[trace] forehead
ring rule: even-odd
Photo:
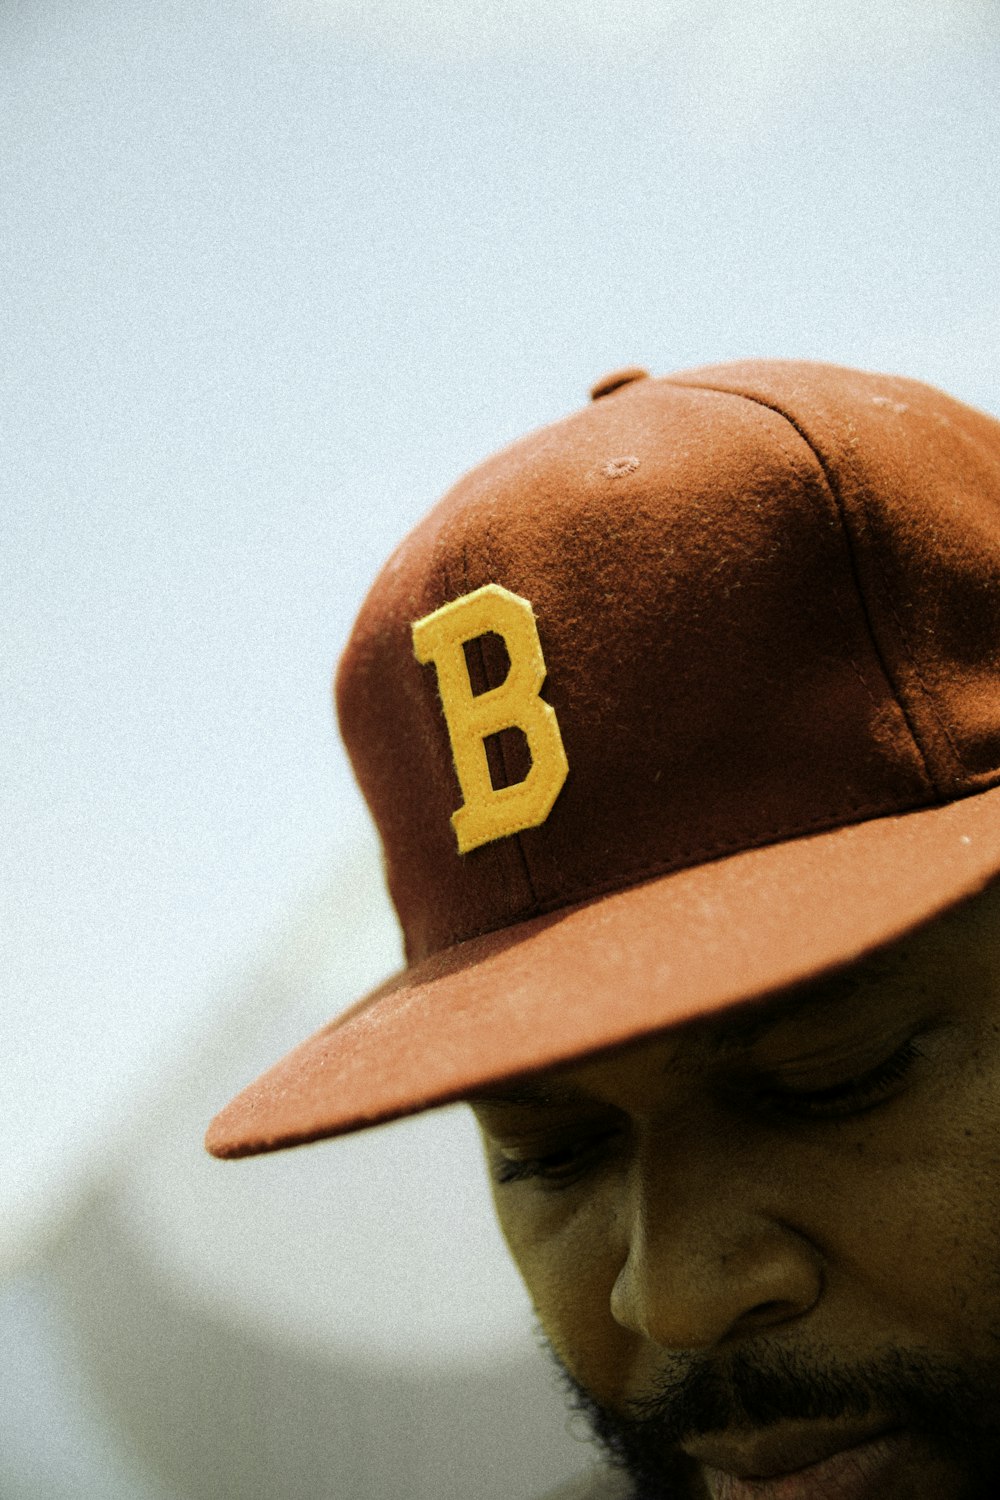
[[[773,1040],[786,1045],[817,1046],[848,1028],[862,1032],[904,1018],[907,1011],[928,1003],[1000,1005],[1000,884],[980,896],[927,925],[917,933],[867,957],[839,973],[680,1026],[589,1059],[479,1091],[468,1100],[473,1105],[557,1106],[594,1097],[604,1071],[649,1065],[662,1076],[736,1060]]]

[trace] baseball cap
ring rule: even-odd
[[[1000,873],[1000,422],[916,381],[807,362],[753,360],[654,378],[626,369],[597,384],[588,407],[519,441],[463,478],[389,558],[363,606],[336,674],[341,731],[382,840],[386,877],[404,935],[406,966],[246,1088],[212,1121],[206,1145],[218,1157],[245,1156],[351,1131],[467,1097],[480,1089],[583,1059],[829,974],[900,938],[977,892]]]

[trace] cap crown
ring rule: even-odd
[[[411,962],[472,936],[639,881],[746,849],[966,795],[1000,781],[1000,423],[915,382],[808,364],[761,361],[627,384],[566,420],[523,439],[464,478],[399,547],[372,587],[338,670],[341,730],[384,844],[387,875]],[[543,821],[459,852],[451,817],[463,800],[435,666],[414,655],[413,625],[490,584],[531,605],[547,672],[540,695],[555,712],[568,770]],[[464,649],[473,694],[501,686],[511,664],[497,636],[485,633]],[[494,785],[521,783],[531,767],[522,739],[509,733],[487,745]]]

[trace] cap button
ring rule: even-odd
[[[649,378],[649,372],[643,368],[635,367],[629,367],[611,373],[603,377],[592,386],[590,392],[591,399],[595,401],[613,392],[623,386],[636,381]]]

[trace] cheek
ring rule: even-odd
[[[537,1193],[528,1184],[511,1192],[493,1191],[501,1230],[525,1284],[544,1331],[560,1360],[577,1380],[598,1397],[622,1383],[634,1353],[632,1336],[617,1324],[611,1314],[611,1294],[627,1254],[612,1190],[577,1196],[571,1204],[564,1195]]]
[[[981,1079],[920,1111],[901,1115],[890,1132],[858,1141],[827,1168],[824,1178],[826,1202],[814,1220],[830,1269],[829,1293],[838,1282],[850,1291],[851,1305],[864,1307],[876,1326],[937,1347],[993,1355],[1000,1328],[1000,1088],[995,1077],[986,1085]]]

